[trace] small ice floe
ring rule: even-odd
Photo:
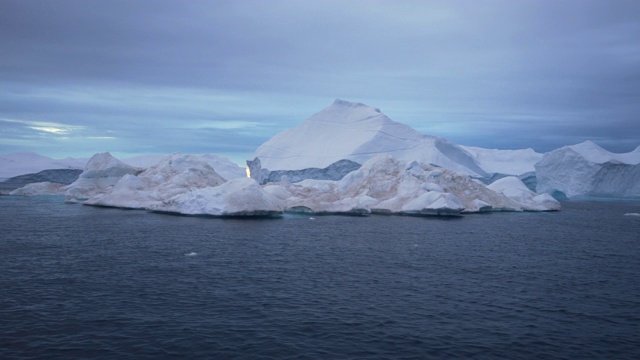
[[[640,216],[640,213],[626,213],[623,215],[628,216]]]
[[[185,256],[195,256],[198,254],[195,252],[192,252],[185,254]]]
[[[309,220],[315,220],[315,218],[314,217],[310,217]]]

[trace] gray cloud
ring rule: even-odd
[[[571,0],[553,3],[537,1],[307,1],[177,1],[5,0],[0,2],[0,118],[53,122],[86,127],[86,136],[118,136],[109,143],[67,139],[68,153],[90,152],[92,145],[111,145],[114,152],[223,152],[247,156],[264,140],[284,129],[294,126],[338,97],[379,107],[395,120],[460,143],[487,147],[530,148],[543,151],[590,138],[614,151],[629,151],[640,143],[637,115],[640,111],[640,1]],[[37,142],[17,141],[18,133],[3,126],[0,136],[0,152],[38,146]],[[227,128],[218,124],[227,120],[243,126]]]

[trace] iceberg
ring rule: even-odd
[[[96,154],[89,159],[78,179],[74,182],[66,187],[65,200],[69,202],[76,202],[86,200],[93,196],[104,193],[110,189],[125,175],[136,175],[144,170],[131,166],[117,159],[107,152]]]
[[[342,100],[335,100],[333,104],[310,117],[299,126],[276,135],[260,146],[255,152],[249,164],[252,176],[265,183],[270,172],[303,170],[312,168],[319,169],[335,169],[337,163],[347,160],[351,163],[362,164],[378,154],[388,154],[399,160],[406,161],[418,161],[422,163],[432,164],[475,176],[488,176],[466,150],[442,138],[422,134],[408,126],[394,121],[389,118],[378,109],[359,103],[354,103]],[[353,170],[354,166],[348,166],[341,172],[342,177]],[[320,175],[315,171],[313,177],[305,178],[324,179],[331,179]]]
[[[354,103],[342,100],[335,100],[333,104],[310,117],[297,127],[281,132],[264,143],[254,152],[252,160],[247,161],[252,176],[262,184],[281,181],[296,182],[306,179],[331,180],[338,180],[376,155],[387,154],[399,160],[408,162],[415,161],[445,168],[489,182],[503,176],[529,173],[527,181],[535,184],[535,177],[531,178],[535,163],[541,159],[543,155],[530,149],[514,150],[500,150],[461,146],[452,143],[443,138],[423,134],[406,125],[393,121],[378,109],[359,103]]]
[[[543,158],[535,165],[537,178],[537,192],[551,194],[557,198],[594,197],[640,197],[640,146],[631,152],[619,154],[609,152],[591,141],[586,141],[579,144],[560,148],[544,154]]]
[[[524,196],[511,198],[471,179],[467,176],[450,170],[414,161],[409,163],[394,158],[389,155],[383,154],[371,158],[358,169],[348,174],[339,180],[321,180],[309,179],[294,183],[282,182],[264,185],[264,190],[282,201],[286,207],[286,211],[338,214],[368,214],[372,213],[418,215],[457,215],[463,213],[491,211],[546,211],[557,210],[561,207],[556,200],[550,197],[537,198],[537,194],[531,192]],[[515,187],[527,187],[521,182],[515,184],[503,182],[505,191]]]
[[[512,150],[488,149],[477,147],[465,146],[461,145],[460,147],[468,152],[472,157],[485,172],[495,174],[518,175],[534,172],[536,163],[542,159],[543,154],[535,152],[532,148]]]
[[[186,192],[191,189],[220,185],[226,181],[201,156],[191,155],[184,155],[178,153],[164,157],[155,165],[137,174],[127,174],[123,176],[109,189],[86,200],[83,204],[92,205],[144,209],[155,203],[164,201],[176,195]]]
[[[107,168],[129,166],[116,162],[112,158],[107,161],[101,161],[94,171],[94,179],[99,177],[99,182],[108,184],[108,186],[93,186],[93,195],[82,203],[87,205],[139,209],[144,209],[161,212],[195,215],[226,216],[266,216],[282,213],[282,204],[262,189],[255,180],[246,177],[240,166],[234,165],[237,169],[233,169],[228,159],[212,155],[185,155],[177,153],[165,157],[156,164],[143,171],[132,173],[127,172],[120,176],[110,176],[115,174],[121,175],[122,171],[107,170]],[[220,165],[224,172],[234,177],[228,180],[218,174],[211,163]]]
[[[233,179],[218,186],[195,189],[177,195],[165,201],[151,204],[146,208],[153,211],[191,215],[206,215],[220,217],[248,217],[277,215],[283,213],[283,207],[281,202],[263,189],[254,179],[245,177]]]

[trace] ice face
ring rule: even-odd
[[[640,154],[637,150],[629,153],[619,154],[611,153],[590,142],[585,142],[580,144],[561,148],[545,154],[540,162],[536,164],[537,192],[553,194],[558,197],[563,196],[570,197],[640,197]]]

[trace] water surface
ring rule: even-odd
[[[622,215],[640,211],[639,202],[565,202],[560,213],[498,213],[450,219],[391,216],[351,217],[329,216],[285,216],[279,219],[253,220],[197,218],[64,204],[59,197],[0,197],[0,358],[150,358],[317,359],[336,358],[640,358],[640,281],[640,217]]]

